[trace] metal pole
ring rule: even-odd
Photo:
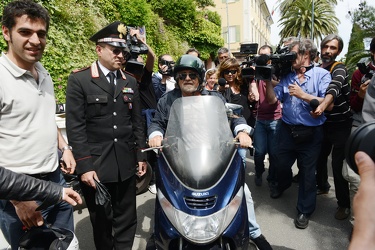
[[[312,21],[311,34],[311,38],[314,42],[314,0],[312,0]]]
[[[229,15],[228,4],[228,0],[226,0],[226,8],[227,24],[227,47],[230,55],[230,48],[229,33]]]

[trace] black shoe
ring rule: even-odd
[[[317,195],[319,195],[328,194],[329,192],[329,188],[327,189],[319,189],[318,187],[317,191]]]
[[[294,221],[295,226],[300,229],[304,229],[308,227],[309,219],[307,215],[305,214],[299,213],[295,220]]]
[[[258,176],[259,175],[255,174],[254,181],[255,181],[255,185],[257,186],[261,186],[262,184],[262,174]]]
[[[271,246],[264,236],[261,233],[261,235],[254,239],[251,239],[255,244],[259,250],[272,250],[272,247]]]
[[[274,199],[276,199],[280,197],[283,193],[283,191],[280,191],[279,188],[275,187],[270,187],[270,197]]]
[[[297,173],[297,174],[293,176],[292,181],[294,183],[298,183],[299,181],[299,173]]]

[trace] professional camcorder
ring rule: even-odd
[[[361,73],[364,74],[364,75],[361,80],[361,83],[363,83],[372,78],[375,72],[370,66],[371,62],[371,58],[365,57],[367,58],[363,58],[358,61],[357,66]]]
[[[127,26],[126,29],[127,29],[126,42],[127,48],[124,52],[124,57],[126,61],[126,66],[125,71],[126,71],[133,74],[140,75],[143,73],[143,67],[144,67],[143,63],[138,62],[137,59],[140,54],[147,54],[148,52],[148,47],[144,44],[139,42],[136,36],[136,35],[131,36],[130,34],[130,30],[133,29],[139,29],[136,27]]]
[[[294,52],[289,52],[288,46],[280,49],[279,46],[275,53],[270,55],[260,55],[256,56],[252,55],[246,57],[246,61],[241,64],[246,65],[246,67],[242,69],[242,77],[250,77],[254,78],[258,80],[271,80],[273,74],[278,78],[287,74],[291,72],[292,64],[297,57],[297,54]],[[246,51],[242,52],[242,44],[241,46],[241,53],[247,53]],[[255,66],[255,72],[254,70],[251,66]],[[268,63],[271,59],[271,64],[269,65]],[[258,46],[256,43],[256,48]]]

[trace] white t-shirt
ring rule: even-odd
[[[52,80],[49,74],[43,66],[38,62],[35,66],[38,72],[39,84],[35,80],[30,72],[20,68],[7,58],[6,54],[2,53],[0,60],[0,165],[15,172],[28,174],[47,173],[54,171],[58,167],[57,142],[57,127],[55,119],[55,113],[56,105]]]

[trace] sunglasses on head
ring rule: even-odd
[[[231,73],[232,75],[237,73],[237,70],[224,70],[223,72],[224,74],[228,74]]]
[[[185,80],[187,77],[188,75],[191,80],[195,80],[198,76],[198,74],[194,73],[181,73],[177,75],[178,79],[183,80]]]

